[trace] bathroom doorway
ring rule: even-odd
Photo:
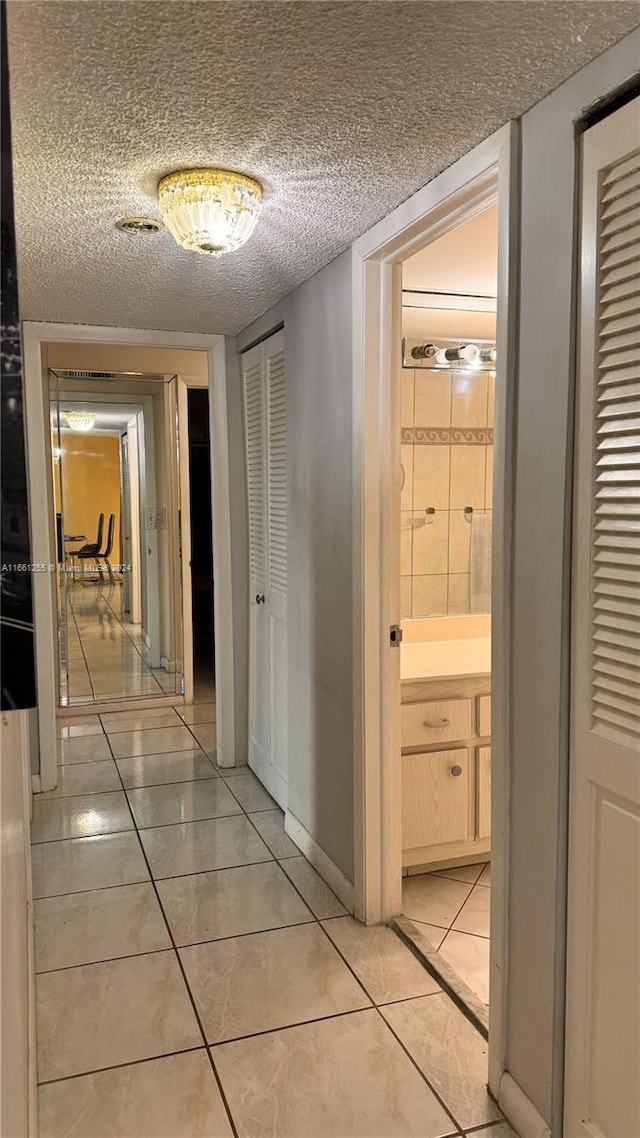
[[[356,395],[354,409],[356,618],[354,624],[356,715],[354,726],[355,872],[356,915],[368,924],[392,923],[460,1003],[460,972],[437,966],[444,961],[426,928],[442,930],[442,945],[465,902],[476,890],[484,912],[490,908],[490,937],[467,933],[489,947],[489,1084],[495,1094],[504,1065],[507,874],[507,699],[509,668],[511,480],[509,476],[513,410],[515,291],[508,288],[515,271],[517,225],[513,189],[516,124],[503,128],[417,193],[357,242],[353,256]],[[431,911],[420,927],[403,914],[403,881],[413,882],[438,870],[434,893],[460,884],[465,894],[453,915]],[[466,283],[459,273],[473,263],[475,244],[465,240],[464,225],[494,231],[493,278]],[[444,241],[450,275],[427,276],[427,249]],[[467,983],[472,1019],[487,1037],[487,1004]],[[458,882],[451,874],[471,865],[474,880]],[[420,454],[402,490],[402,445],[408,468]],[[476,658],[462,666],[454,657],[469,650]],[[409,363],[403,367],[403,316]],[[422,277],[410,277],[422,257]],[[425,831],[428,807],[436,823]],[[493,885],[487,884],[489,860]]]
[[[402,900],[403,930],[428,952],[432,967],[455,982],[456,991],[485,1027],[488,1022],[489,984],[491,856],[491,578],[498,246],[498,202],[469,217],[402,263],[400,579],[401,599],[401,692]]]

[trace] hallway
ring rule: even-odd
[[[106,579],[95,584],[73,579],[67,589],[67,614],[61,625],[61,698],[73,706],[128,696],[132,698],[163,694],[175,690],[176,676],[161,669],[152,669],[146,661],[141,626],[128,624],[122,618],[122,583],[117,580],[113,585]]]
[[[60,785],[36,800],[32,830],[34,883],[41,1138],[259,1138],[326,1138],[411,1136],[429,1138],[470,1133],[495,1138],[513,1135],[486,1091],[486,1044],[390,929],[358,926],[284,833],[282,814],[249,770],[223,772],[214,766],[215,710],[211,689],[201,688],[203,699],[192,706],[76,717],[60,725]]]

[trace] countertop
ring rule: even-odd
[[[483,638],[448,640],[401,644],[401,680],[406,681],[457,678],[491,674],[491,637]]]

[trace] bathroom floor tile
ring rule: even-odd
[[[383,1007],[382,1014],[454,1116],[460,1126],[465,1128],[480,1125],[500,1118],[502,1114],[487,1092],[488,1064],[488,1045],[480,1034],[446,995],[440,994]]]
[[[215,1043],[368,1006],[370,1002],[317,924],[312,924],[249,935],[181,949],[180,955],[209,1043]]]
[[[458,931],[475,934],[480,936],[489,937],[490,933],[490,889],[480,886],[475,886],[453,924],[452,928]]]
[[[343,1138],[437,1138],[454,1133],[456,1128],[376,1011],[369,1010],[214,1047],[212,1053],[240,1138]]]
[[[288,858],[283,861],[282,867],[301,894],[316,917],[320,919],[346,915],[347,911],[323,880],[303,856]]]
[[[106,737],[102,734],[97,736],[64,739],[59,740],[59,756],[61,765],[79,762],[80,763],[104,761],[112,758],[112,754]]]
[[[76,763],[58,767],[58,784],[56,789],[38,794],[34,798],[34,804],[40,802],[63,797],[120,790],[121,782],[113,759],[84,763]]]
[[[475,884],[478,880],[483,870],[482,863],[448,869],[443,869],[437,870],[427,876],[434,876],[446,878],[469,884]]]
[[[447,933],[448,929],[423,922],[418,921],[412,918],[413,922],[421,933],[422,932],[436,949],[439,947]]]
[[[204,873],[159,881],[158,891],[175,940],[178,945],[187,945],[313,921],[312,915],[277,864],[271,862],[262,864]]]
[[[82,1076],[41,1087],[39,1098],[39,1138],[232,1138],[232,1132],[208,1056],[203,1049]]]
[[[442,955],[465,982],[478,996],[484,1003],[489,1004],[489,966],[490,944],[489,939],[452,930],[446,936],[439,949]]]
[[[198,745],[188,728],[182,724],[174,726],[113,732],[108,732],[109,741],[116,759],[198,749]]]
[[[486,887],[491,885],[491,863],[484,866],[483,870],[478,880],[478,884]]]
[[[300,852],[298,848],[284,831],[284,813],[279,809],[256,812],[251,815],[251,821],[256,828],[274,856],[279,859],[300,856]]]
[[[171,948],[171,943],[152,883],[143,883],[36,900],[34,906],[36,972],[42,972]]]
[[[126,832],[95,837],[40,844],[32,846],[33,885],[35,898],[47,897],[80,891],[97,889],[145,881],[150,879],[137,836]]]
[[[127,794],[137,825],[142,828],[147,828],[241,813],[241,807],[220,778],[214,778],[167,784],[128,790]]]
[[[252,772],[242,775],[234,775],[229,781],[229,787],[245,811],[250,812],[265,810],[271,810],[277,805]]]
[[[216,719],[216,703],[213,701],[196,704],[184,705],[176,709],[179,715],[186,724],[196,724],[215,723]]]
[[[234,816],[143,830],[139,833],[154,878],[164,878],[273,860],[272,856],[245,816]]]
[[[117,791],[92,794],[34,802],[31,834],[33,843],[51,842],[63,839],[86,837],[135,829],[124,791]]]
[[[359,978],[372,1000],[377,1004],[406,999],[440,991],[439,986],[392,930],[383,926],[365,927],[349,916],[322,921],[323,926],[342,955]]]
[[[37,1014],[38,1070],[40,1081],[48,1081],[196,1047],[201,1043],[201,1036],[174,952],[157,953],[41,974],[37,977]]]
[[[408,918],[419,920],[432,924],[450,927],[471,891],[472,885],[429,875],[407,877],[403,881],[403,911]]]
[[[133,757],[117,760],[117,766],[124,785],[127,789],[131,788],[205,779],[218,778],[217,772],[211,762],[199,749],[162,754]]]
[[[105,730],[109,734],[148,730],[162,728],[169,726],[181,727],[181,720],[173,708],[159,708],[154,710],[143,710],[128,712],[108,713],[100,716]]]

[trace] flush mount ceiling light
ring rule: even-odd
[[[68,426],[73,430],[87,433],[92,429],[96,421],[96,417],[90,413],[77,411],[72,411],[63,413]]]
[[[256,225],[262,200],[262,188],[256,180],[245,175],[221,169],[206,168],[180,171],[163,178],[159,185],[159,207],[165,223],[179,245],[191,251],[217,256],[238,249],[249,239]]]

